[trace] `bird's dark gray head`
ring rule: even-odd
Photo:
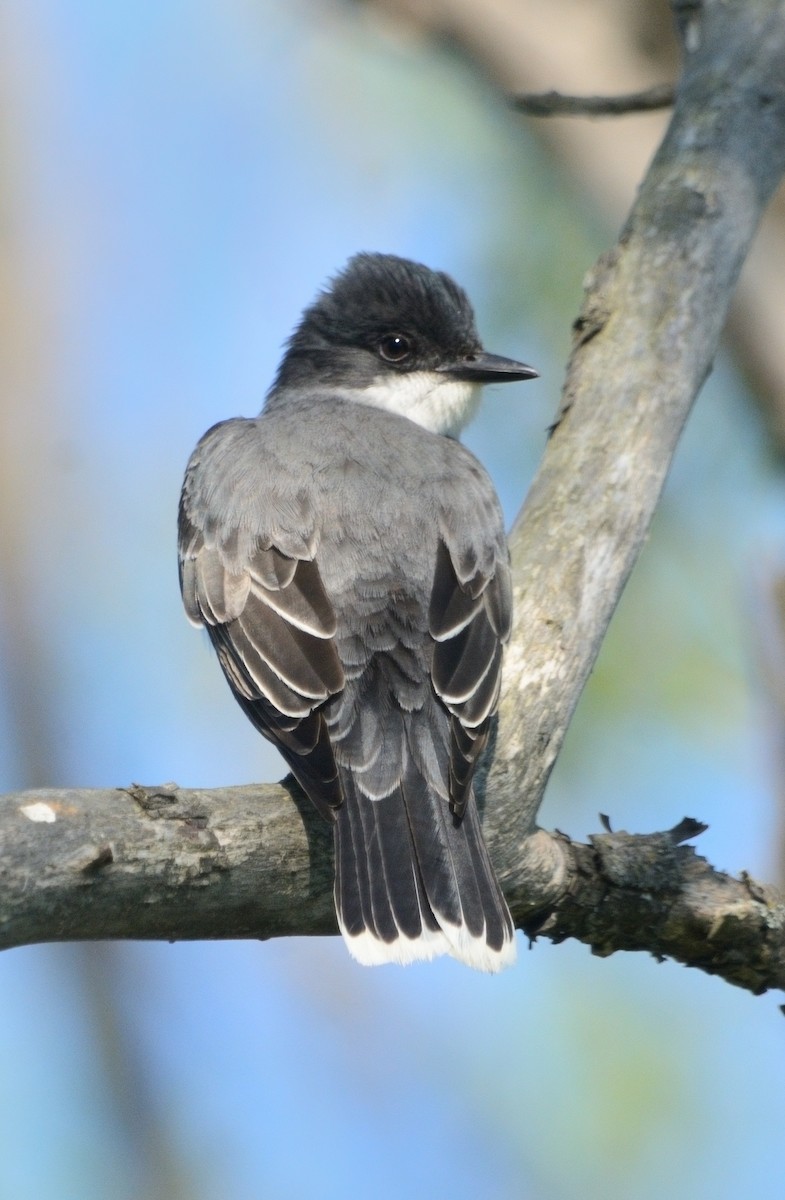
[[[346,393],[351,399],[402,413],[436,431],[454,433],[464,425],[478,405],[480,384],[532,378],[537,373],[527,365],[485,353],[476,329],[473,309],[465,292],[446,274],[397,256],[363,253],[356,255],[305,312],[289,343],[269,398],[270,403],[281,403],[284,389],[308,387]]]

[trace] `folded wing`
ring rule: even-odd
[[[192,623],[206,626],[232,691],[253,724],[278,746],[296,778],[322,814],[331,820],[343,797],[321,705],[344,687],[344,673],[335,647],[336,618],[310,545],[296,546],[300,553],[291,553],[296,538],[283,538],[288,554],[259,528],[259,492],[244,496],[241,485],[230,490],[231,503],[219,508],[202,483],[201,464],[211,448],[202,445],[189,466],[181,500],[179,528],[180,577],[184,606]],[[273,531],[280,526],[281,513],[276,513],[274,496],[263,498],[270,510],[268,524]],[[219,439],[224,425],[206,436]],[[301,504],[298,516],[305,527]]]
[[[467,554],[454,542],[450,544],[449,531],[444,531],[438,547],[429,614],[429,630],[436,643],[432,661],[432,678],[434,689],[450,713],[449,797],[452,810],[459,817],[465,811],[477,762],[487,744],[491,719],[497,705],[501,676],[502,649],[510,634],[511,616],[511,585],[506,546],[500,545],[496,556],[482,559]]]

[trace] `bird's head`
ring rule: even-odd
[[[537,372],[525,364],[485,352],[477,332],[472,307],[465,292],[448,275],[393,255],[362,253],[355,256],[306,311],[291,338],[270,395],[288,386],[327,389],[356,401],[400,413],[434,432],[457,435],[475,412],[483,384],[536,378]]]

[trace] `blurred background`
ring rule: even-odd
[[[368,4],[321,0],[5,1],[0,8],[0,784],[4,791],[36,786],[223,785],[280,777],[281,766],[234,704],[205,641],[185,623],[176,582],[174,521],[183,468],[196,439],[217,419],[258,411],[287,333],[317,289],[358,248],[397,252],[449,271],[470,291],[488,347],[537,365],[541,380],[490,394],[466,440],[490,468],[512,522],[534,471],[556,406],[583,274],[612,241],[666,117],[531,124],[509,109],[512,90],[621,91],[669,78],[679,69],[664,0],[485,0]],[[351,962],[338,938],[256,943],[54,945],[11,950],[0,957],[0,1200],[280,1200],[451,1196],[452,1200],[638,1200],[783,1196],[784,1028],[777,997],[754,998],[697,972],[637,955],[597,960],[581,945],[539,943],[501,978],[482,978],[451,962],[367,972]],[[628,587],[549,788],[541,822],[584,839],[606,811],[617,829],[660,830],[689,815],[710,823],[699,847],[719,868],[781,878],[784,649],[776,600],[785,552],[781,402],[785,313],[776,204],[731,326],[732,341],[707,384],[682,442],[650,540]]]

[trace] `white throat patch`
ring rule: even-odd
[[[481,397],[481,385],[453,379],[434,371],[422,371],[379,376],[373,384],[347,393],[352,400],[390,411],[409,418],[434,433],[457,436],[476,413]]]

